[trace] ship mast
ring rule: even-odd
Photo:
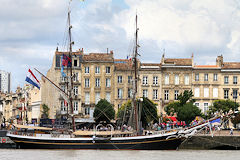
[[[70,105],[71,112],[70,116],[71,114],[72,122],[73,131],[74,133],[76,129],[75,126],[75,122],[73,108],[73,97],[72,99],[73,95],[72,96],[73,92],[73,80],[72,65],[72,45],[75,43],[73,42],[72,41],[71,29],[72,29],[70,18],[70,16],[71,10],[70,12],[70,8],[69,6],[68,15],[68,25],[69,29],[68,27],[69,39],[69,59],[71,60],[70,73],[70,80],[69,95],[69,104],[70,102],[69,106]]]
[[[137,135],[139,135],[139,128],[138,119],[139,121],[138,116],[138,112],[137,101],[136,97],[137,91],[137,86],[138,78],[137,69],[138,65],[137,64],[138,48],[138,35],[137,20],[137,14],[136,17],[136,26],[135,41],[135,48],[133,60],[134,64],[134,74],[133,89],[133,97],[132,99],[135,116],[135,124]]]

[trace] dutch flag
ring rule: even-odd
[[[25,80],[26,81],[39,89],[40,89],[40,83],[36,77],[30,69],[28,71],[28,75]]]

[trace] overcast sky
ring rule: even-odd
[[[84,48],[84,53],[95,52],[106,52],[107,48],[114,51],[115,58],[126,58],[128,54],[132,53],[134,41],[135,14],[138,13],[139,38],[141,61],[146,62],[159,62],[165,49],[165,57],[172,58],[190,58],[193,52],[195,64],[215,64],[215,60],[217,56],[222,54],[225,61],[240,61],[240,0],[85,0],[83,3],[78,0],[72,0],[72,15],[71,19],[73,27],[73,40],[75,41],[74,50]],[[14,92],[17,86],[23,86],[28,68],[32,68],[36,67],[44,73],[51,67],[52,59],[58,43],[60,51],[66,49],[64,46],[66,30],[68,0],[0,0],[0,70],[4,70],[12,73],[12,89]]]

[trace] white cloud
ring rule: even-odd
[[[116,6],[124,2],[112,0],[103,0],[85,1],[83,4],[76,0],[73,0],[71,19],[73,26],[73,39],[75,42],[74,49],[84,48],[85,52],[106,52],[107,48],[114,51],[116,58],[125,58],[128,54],[132,52],[135,27],[135,14],[137,10],[138,15],[139,37],[141,60],[147,62],[159,62],[164,48],[166,52],[166,57],[190,57],[194,52],[195,61],[199,64],[210,64],[215,63],[215,57],[220,54],[223,54],[224,60],[229,61],[240,59],[240,49],[239,45],[240,41],[240,20],[239,0],[158,0],[125,0],[126,5]],[[63,37],[65,31],[68,0],[0,0],[0,68],[12,73],[15,83],[22,83],[25,76],[25,69],[32,66],[39,68],[46,72],[51,65],[53,56],[57,43],[60,43],[60,49],[66,49],[63,44],[65,40]],[[19,68],[17,71],[16,66]]]
[[[216,1],[212,0],[205,0],[201,1],[197,0],[189,1],[191,0],[180,1],[172,0],[168,1],[162,0],[143,0],[139,1],[133,0],[126,0],[126,3],[129,4],[130,8],[120,13],[118,17],[116,17],[116,23],[120,21],[120,26],[125,29],[129,37],[133,36],[134,29],[133,22],[135,13],[137,9],[139,19],[138,22],[140,30],[140,39],[150,39],[156,41],[161,49],[167,46],[162,46],[168,42],[177,44],[179,50],[187,51],[191,50],[191,53],[180,53],[181,57],[183,55],[190,56],[192,52],[198,52],[198,54],[208,54],[215,50],[215,53],[210,53],[216,56],[220,52],[228,51],[227,43],[234,38],[231,33],[234,28],[240,28],[239,23],[236,23],[240,18],[238,9],[239,5],[236,0],[220,0]],[[173,57],[177,54],[167,52],[167,56]],[[129,16],[132,19],[129,21]],[[175,48],[175,45],[171,46]],[[174,50],[173,48],[168,50]],[[199,49],[202,48],[202,51]]]

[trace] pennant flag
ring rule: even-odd
[[[64,70],[63,59],[63,55],[61,58],[62,65],[61,66],[61,71],[62,77],[66,77],[66,73],[65,75]],[[65,63],[65,62],[64,61],[64,63]]]
[[[28,75],[25,80],[26,81],[39,89],[40,89],[40,83],[36,77],[30,69],[28,71]]]
[[[71,66],[71,59],[67,56],[63,54],[62,57],[62,66],[72,67]]]

